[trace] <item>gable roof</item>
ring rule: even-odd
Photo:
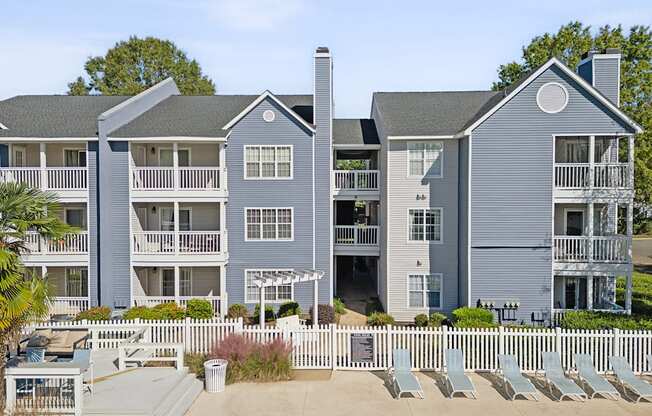
[[[332,136],[334,145],[379,145],[380,143],[374,120],[372,119],[333,119]]]
[[[549,68],[554,65],[561,69],[572,79],[604,105],[618,117],[631,127],[635,132],[639,133],[643,131],[641,127],[631,119],[615,104],[594,87],[556,58],[553,57],[539,67],[505,90],[505,96],[483,114],[467,126],[465,128],[463,133],[468,136],[473,130],[504,105],[545,71]]]
[[[0,101],[0,121],[7,129],[0,129],[0,137],[67,138],[92,138],[97,137],[97,118],[102,113],[128,99],[128,96],[76,96],[54,95],[24,95]]]
[[[280,106],[301,124],[312,132],[315,132],[315,127],[311,123],[307,123],[304,119],[268,90],[266,90],[237,115],[224,126],[222,128],[226,130],[230,129],[251,111],[259,105],[263,101],[269,98]]]
[[[252,95],[231,95],[191,96],[173,95],[164,100],[132,121],[110,134],[111,138],[168,137],[213,137],[218,138],[226,135],[222,128],[259,96]],[[282,95],[278,97],[296,114],[307,123],[312,123],[312,95]]]
[[[475,118],[479,117],[478,113],[490,103],[494,102],[503,93],[492,91],[447,91],[443,92],[376,92],[373,96],[373,100],[381,116],[385,133],[389,136],[423,136],[430,135],[452,136],[459,132]]]

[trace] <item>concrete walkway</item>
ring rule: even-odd
[[[296,381],[261,384],[245,383],[228,386],[224,393],[213,394],[201,393],[186,416],[233,415],[280,415],[284,416],[303,415],[343,416],[422,415],[480,416],[485,415],[518,416],[544,415],[561,416],[570,415],[603,416],[636,415],[652,415],[652,403],[632,403],[622,399],[616,402],[597,398],[584,403],[571,401],[557,402],[548,397],[540,390],[540,402],[520,400],[508,401],[502,394],[502,389],[496,389],[494,376],[473,374],[472,379],[479,393],[479,400],[461,398],[447,399],[441,391],[441,382],[435,385],[435,380],[441,380],[435,373],[417,373],[425,392],[425,399],[406,397],[399,400],[393,399],[384,382],[384,373],[335,371],[330,380],[314,381]]]

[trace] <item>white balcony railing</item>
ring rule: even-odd
[[[338,245],[367,246],[374,246],[378,245],[378,226],[352,225],[337,225],[334,227],[335,231],[335,244]]]
[[[133,254],[215,254],[224,252],[225,248],[222,243],[222,232],[216,231],[184,231],[177,233],[170,231],[143,231],[143,232],[133,232]]]
[[[0,169],[0,182],[17,182],[24,183],[33,188],[38,188],[61,191],[64,190],[82,190],[87,189],[87,167],[50,167],[42,169],[37,167],[29,168],[4,167]]]
[[[90,299],[87,297],[54,297],[51,301],[49,312],[52,315],[75,315],[80,312],[89,309],[90,305]]]
[[[629,164],[625,163],[601,163],[593,165],[593,173],[591,176],[591,165],[587,163],[555,163],[555,187],[562,189],[606,188],[610,189],[621,188],[631,188],[631,183],[629,175],[630,169]]]
[[[374,190],[379,190],[378,178],[379,172],[378,170],[337,170],[333,172],[334,176],[334,188],[337,190],[359,190],[363,191]]]
[[[131,167],[132,183],[132,190],[216,190],[222,188],[222,183],[223,173],[221,168],[213,167],[180,167],[176,169],[171,167]]]
[[[587,236],[555,236],[553,240],[553,251],[554,261],[561,262],[591,262],[614,263],[625,263],[630,261],[630,250],[631,238],[624,236],[596,236],[591,239]]]
[[[51,239],[43,239],[37,233],[33,232],[28,233],[26,237],[26,245],[31,254],[88,254],[88,231],[83,231],[75,234],[65,234],[62,238],[57,240]]]
[[[203,299],[208,301],[212,304],[214,313],[219,316],[222,305],[222,299],[218,296],[179,296],[177,299],[173,296],[134,296],[133,298],[135,306],[144,306],[151,307],[163,303],[171,303],[176,302],[181,306],[185,307],[190,299]]]

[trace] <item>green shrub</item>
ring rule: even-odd
[[[457,327],[457,322],[465,320],[485,322],[491,324],[494,318],[493,313],[489,310],[482,308],[461,307],[453,311],[453,321]]]
[[[293,301],[283,302],[279,307],[278,314],[279,317],[285,317],[295,315],[301,315],[302,311],[298,303]]]
[[[291,345],[279,338],[267,343],[261,343],[239,334],[230,334],[216,344],[209,355],[211,359],[219,358],[228,360],[226,379],[227,384],[244,381],[266,382],[271,381],[289,380],[291,376]]]
[[[186,312],[184,308],[180,306],[173,302],[169,302],[165,303],[161,303],[153,307],[152,310],[157,317],[153,319],[166,320],[171,320],[182,319],[186,317]]]
[[[605,330],[616,328],[623,330],[652,330],[652,320],[648,317],[640,315],[628,315],[589,311],[571,311],[565,313],[560,323],[561,327],[567,329]]]
[[[367,320],[367,324],[371,326],[380,326],[396,324],[394,318],[390,315],[386,313],[382,312],[375,312],[368,316]]]
[[[184,357],[184,363],[188,368],[190,372],[195,374],[198,379],[204,379],[205,375],[204,366],[204,362],[208,359],[206,354],[198,353],[186,353]]]
[[[243,319],[247,318],[248,314],[248,310],[246,306],[242,304],[233,304],[228,308],[227,317],[231,319],[243,318]]]
[[[435,327],[443,326],[442,325],[443,322],[448,319],[446,315],[442,314],[443,313],[433,312],[429,317],[428,322],[428,326]]]
[[[214,312],[212,304],[208,300],[202,299],[191,299],[187,301],[186,310],[186,316],[195,319],[210,319],[214,317]]]
[[[335,321],[335,313],[334,309],[331,305],[327,304],[318,304],[318,324],[324,325],[334,323]],[[312,319],[313,313],[313,309],[311,306],[310,311],[310,315]]]
[[[266,322],[275,320],[274,319],[274,311],[272,306],[266,304],[265,309],[265,320]],[[258,324],[260,317],[260,305],[256,304],[253,315],[253,321]]]
[[[424,327],[428,326],[428,315],[424,314],[417,314],[414,319],[414,323],[416,327]]]
[[[111,319],[111,308],[104,306],[100,306],[96,307],[92,307],[84,311],[79,312],[75,317],[77,321],[86,319],[87,320],[94,321],[107,320]]]
[[[144,306],[136,306],[126,310],[123,315],[123,319],[132,320],[137,318],[144,319],[152,319],[146,317],[150,313],[150,309]]]
[[[382,312],[384,311],[382,305],[382,304],[378,298],[373,298],[369,300],[368,300],[365,306],[365,315],[369,316],[370,315],[375,312]]]
[[[470,318],[469,319],[465,319],[455,322],[454,326],[458,328],[494,328],[498,326],[498,325],[492,322],[488,322],[485,320]]]
[[[346,306],[343,301],[339,298],[334,298],[333,300],[333,304],[334,310],[336,314],[342,315],[346,314]]]

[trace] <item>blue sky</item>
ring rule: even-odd
[[[214,80],[220,94],[256,94],[268,89],[275,93],[310,93],[312,89],[312,52],[317,45],[330,46],[334,58],[335,113],[337,117],[368,117],[372,91],[466,90],[487,89],[495,78],[498,65],[520,57],[522,45],[538,34],[556,30],[563,24],[576,19],[596,27],[606,24],[629,26],[652,23],[652,1],[477,1],[375,1],[239,0],[27,1],[3,0],[0,30],[0,99],[22,94],[65,94],[67,83],[83,72],[83,64],[88,56],[102,54],[117,41],[132,35],[162,37],[173,41],[201,64],[204,72]]]

